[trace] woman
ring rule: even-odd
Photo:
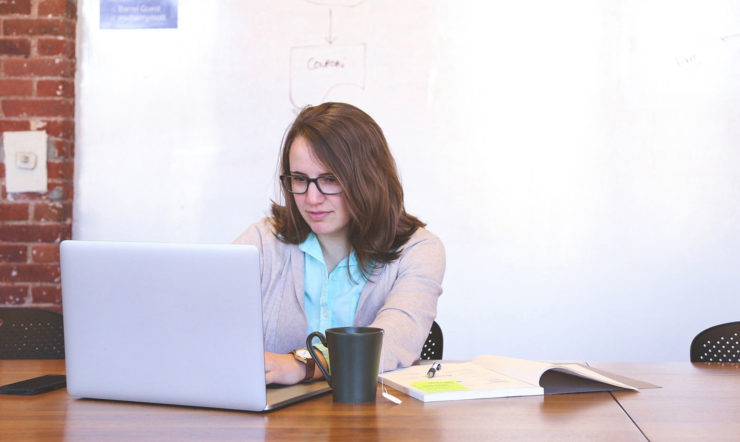
[[[265,341],[266,383],[292,384],[323,376],[302,350],[308,333],[343,326],[370,326],[384,329],[382,369],[388,370],[409,365],[418,358],[435,315],[445,264],[444,248],[438,238],[423,228],[425,224],[405,212],[402,189],[393,159],[382,131],[371,117],[351,104],[327,103],[302,110],[286,134],[281,152],[280,177],[285,206],[272,202],[272,216],[252,225],[234,242],[255,245],[260,251]]]

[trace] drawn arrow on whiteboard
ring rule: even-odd
[[[329,8],[329,35],[326,39],[326,40],[329,44],[333,44],[333,42],[335,39],[332,34],[332,10],[333,9]]]

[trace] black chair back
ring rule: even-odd
[[[434,320],[427,339],[422,349],[420,357],[421,360],[441,360],[443,357],[443,335],[440,327]]]
[[[690,358],[691,362],[740,362],[740,322],[732,322],[711,327],[698,334],[692,341],[690,349]]]
[[[32,308],[0,308],[0,359],[64,359],[64,346],[63,323],[62,315],[55,312]]]

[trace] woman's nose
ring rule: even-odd
[[[306,201],[313,204],[321,202],[325,197],[319,190],[315,181],[309,184],[306,193]]]

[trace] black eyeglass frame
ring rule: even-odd
[[[319,176],[315,178],[310,178],[303,175],[284,174],[279,176],[281,184],[285,190],[289,193],[294,194],[303,194],[307,193],[311,183],[314,184],[321,194],[326,195],[337,195],[343,193],[343,190],[336,192],[329,193],[322,190],[318,182],[319,179],[328,178],[324,176]],[[303,192],[297,192],[290,189],[285,180],[295,178],[295,177],[305,179],[307,183],[306,188]]]

